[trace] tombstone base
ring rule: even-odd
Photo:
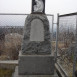
[[[54,57],[50,55],[24,55],[20,54],[19,57],[19,64],[18,71],[19,75],[53,75],[54,73]]]
[[[53,75],[18,75],[18,65],[15,69],[15,71],[13,75],[13,77],[59,77],[55,71],[55,74]]]

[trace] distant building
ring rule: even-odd
[[[23,26],[0,26],[0,29],[2,29],[5,35],[11,33],[17,33],[22,35],[23,33]]]

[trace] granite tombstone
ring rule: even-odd
[[[37,14],[30,14],[29,16],[28,14],[28,18],[27,16],[25,23],[26,21],[24,28],[24,36],[22,46],[22,53],[23,55],[28,54],[37,54],[41,55],[42,54],[47,54],[45,55],[50,54],[51,54],[51,41],[49,29],[49,23],[47,18],[46,15],[41,14],[43,15]]]

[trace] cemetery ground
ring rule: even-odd
[[[72,77],[73,70],[73,66],[74,52],[74,44],[76,43],[73,42],[70,47],[68,43],[67,45],[69,46],[66,46],[66,43],[65,43],[61,41],[59,41],[58,44],[58,51],[57,55],[59,56],[57,59],[57,61],[63,69],[65,71],[69,77]],[[55,47],[56,43],[54,40],[53,43],[52,41],[53,51],[55,51]]]
[[[0,77],[12,77],[12,72],[13,74],[14,70],[8,69],[0,69]]]
[[[3,51],[0,56],[0,60],[17,60],[18,59],[18,55],[21,47],[22,37],[23,36],[13,33],[15,34],[12,34],[6,35],[5,43],[3,44],[5,44],[5,48],[2,48],[4,49],[0,51]],[[69,52],[71,53],[67,53],[68,49],[68,48],[64,46],[66,45],[62,42],[60,42],[58,43],[59,49],[58,55],[60,55],[57,60],[58,62],[70,77],[72,76],[73,64],[73,53]],[[12,70],[13,69],[8,69],[4,68],[2,69],[1,67],[0,72],[0,77],[4,77],[2,76],[7,77],[11,77],[11,76],[14,71],[14,69]],[[52,43],[53,51],[54,54],[56,42],[54,40]]]
[[[2,44],[5,44],[1,46],[3,46],[1,50],[0,48],[0,54],[1,52],[0,59],[1,60],[17,60],[18,59],[18,55],[21,48],[22,35],[20,35],[16,33],[9,33],[11,34],[7,34],[5,37],[4,43]]]
[[[15,72],[15,68],[18,64],[18,61],[16,60],[6,60],[4,61],[0,61],[0,77],[12,77],[14,72]]]
[[[23,36],[16,33],[11,33],[13,34],[7,34],[5,37],[4,45],[1,46],[5,46],[1,49],[0,50],[0,54],[1,52],[0,56],[0,60],[3,61],[15,60],[19,59],[18,58],[19,51],[21,47],[21,39],[22,37],[20,36]],[[8,64],[10,65],[7,64],[8,62],[7,63],[2,65],[0,63],[0,77],[12,77],[12,75],[15,69],[14,69],[16,65],[12,65]]]

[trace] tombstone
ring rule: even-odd
[[[33,13],[30,14],[30,15],[27,16],[26,20],[25,19],[24,34],[23,34],[23,42],[22,43],[21,51],[19,55],[19,64],[18,64],[19,66],[18,66],[18,73],[22,77],[27,75],[45,75],[45,77],[48,77],[49,76],[50,77],[51,75],[54,75],[54,57],[53,58],[52,51],[51,51],[52,49],[51,49],[51,38],[50,39],[49,22],[46,15],[45,15],[44,10],[45,7],[44,6],[45,6],[45,3],[42,3],[45,2],[45,0],[33,0],[32,3],[34,5],[32,6],[32,11]],[[36,6],[35,5],[37,5],[37,3],[35,4],[33,3],[33,1],[35,1],[41,4],[43,4],[43,6],[40,7],[40,8],[37,8],[35,9]],[[33,6],[35,10],[33,10]],[[38,77],[38,76],[34,76],[34,77]],[[41,77],[41,76],[39,76],[39,77]],[[41,9],[39,10],[39,9]],[[34,13],[34,12],[36,12]],[[33,77],[31,76],[31,77]],[[40,2],[39,2],[40,1]],[[41,2],[41,3],[40,3]],[[39,6],[39,5],[38,5]],[[50,75],[50,76],[49,75]],[[44,76],[43,77],[44,77]],[[53,77],[54,77],[54,76]]]
[[[24,55],[29,54],[37,54],[41,55],[42,54],[47,54],[45,55],[50,54],[51,54],[51,41],[49,29],[49,23],[47,18],[46,15],[33,14],[29,14],[31,15],[27,15],[29,16],[27,17],[25,23],[26,21],[24,29],[24,36],[22,46],[22,52],[20,52]]]

